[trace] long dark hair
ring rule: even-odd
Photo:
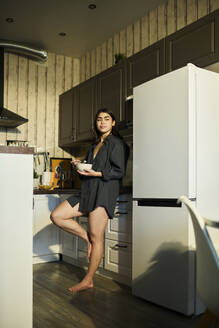
[[[101,134],[97,128],[96,121],[97,123],[97,119],[100,113],[106,113],[110,115],[112,119],[112,120],[116,122],[116,119],[114,114],[106,108],[102,108],[98,110],[95,116],[94,121],[94,129],[98,140],[100,138]],[[119,133],[116,127],[114,126],[112,126],[112,130],[111,134],[115,136],[121,138],[119,139],[123,139],[121,135]]]
[[[124,140],[123,138],[119,133],[115,126],[112,126],[112,130],[111,134],[121,139],[122,139],[124,146],[125,153],[124,154],[125,163],[125,167],[126,169],[128,159],[130,154],[130,150],[128,145],[127,144]],[[97,119],[100,113],[106,113],[110,115],[112,119],[112,120],[116,122],[116,120],[115,116],[112,112],[105,108],[102,108],[98,110],[95,116],[94,123],[94,129],[96,133],[97,139],[98,140],[99,140],[101,135],[97,128],[96,121],[97,123]]]

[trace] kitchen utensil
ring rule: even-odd
[[[42,175],[42,185],[49,185],[53,182],[54,178],[54,172],[44,171]]]

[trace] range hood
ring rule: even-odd
[[[15,128],[20,125],[24,123],[28,122],[28,119],[26,119],[5,108],[4,109],[1,105],[0,110],[0,127],[4,127]]]
[[[4,103],[4,49],[0,48],[0,127],[6,127],[14,128],[24,123],[28,122],[28,120],[7,109],[3,107]]]
[[[31,58],[32,59],[39,61],[44,62],[47,60],[47,53],[46,51],[34,49],[32,48],[11,42],[0,40],[0,127],[11,128],[16,128],[16,127],[25,123],[28,122],[28,119],[24,118],[10,110],[3,107],[4,105],[4,49],[5,49],[11,52],[22,54]]]

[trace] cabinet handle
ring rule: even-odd
[[[116,250],[120,248],[126,248],[129,246],[125,245],[117,244],[111,247],[111,248]]]
[[[123,212],[117,211],[119,212],[115,212],[115,215],[126,214],[128,214],[128,212]]]

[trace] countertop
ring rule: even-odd
[[[33,194],[76,194],[80,193],[80,189],[60,189],[56,188],[58,189],[50,190],[34,189],[33,192]]]
[[[34,196],[36,194],[76,194],[80,193],[80,189],[60,189],[48,190],[34,189],[33,192]],[[132,192],[132,187],[130,186],[125,186],[120,188],[120,194],[131,194]]]
[[[17,147],[13,146],[0,146],[0,153],[22,154],[34,154],[34,148],[32,147],[21,147],[15,146]]]

